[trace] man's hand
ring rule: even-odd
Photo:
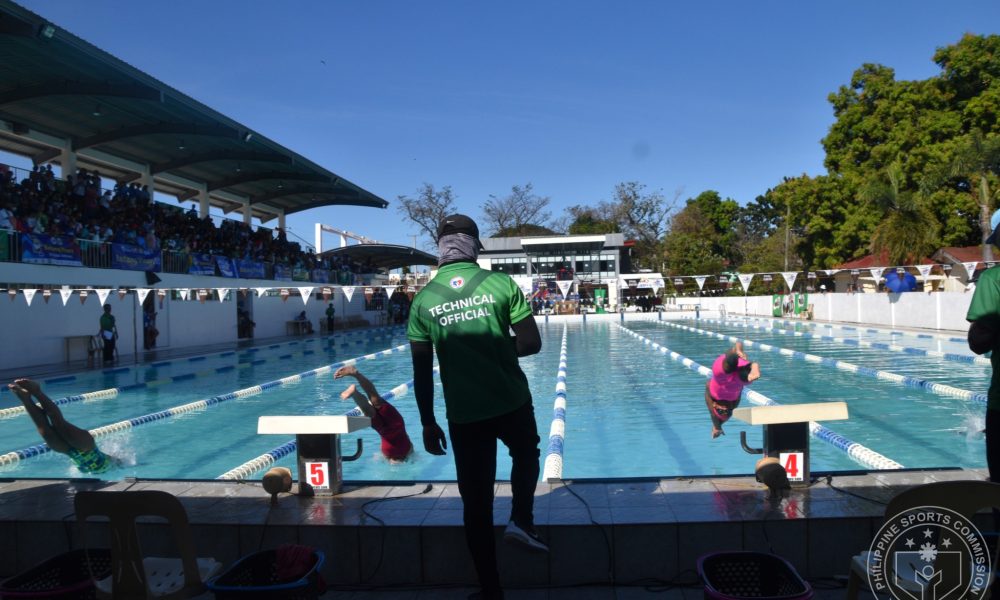
[[[429,454],[436,455],[446,455],[445,450],[447,447],[447,440],[443,431],[435,422],[434,424],[424,426],[422,432],[424,447]]]
[[[41,388],[38,382],[27,378],[20,378],[16,379],[14,383],[21,388],[30,393],[36,393],[40,392]]]
[[[349,365],[338,368],[333,375],[334,379],[337,379],[348,376],[352,377],[357,375],[358,371],[354,365]]]

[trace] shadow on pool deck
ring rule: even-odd
[[[662,591],[664,582],[694,583],[695,562],[704,553],[728,550],[772,551],[788,559],[804,578],[824,580],[847,574],[850,556],[868,547],[883,515],[884,503],[904,487],[935,481],[985,478],[982,470],[918,470],[910,471],[834,474],[831,482],[821,476],[810,488],[794,489],[786,500],[767,501],[765,488],[749,477],[698,478],[540,483],[536,495],[536,523],[552,549],[548,556],[526,553],[499,541],[510,513],[510,484],[498,483],[494,512],[502,580],[517,591],[511,598],[639,598],[648,591],[630,584],[646,581]],[[9,480],[0,480],[0,576],[10,576],[81,543],[75,523],[73,498],[78,490],[164,490],[180,498],[188,513],[199,555],[213,556],[227,566],[243,555],[284,543],[301,543],[326,552],[325,577],[336,589],[326,597],[352,598],[351,590],[379,588],[383,593],[365,598],[462,598],[475,579],[463,536],[461,503],[455,483],[423,483],[400,485],[349,485],[336,497],[303,498],[284,494],[274,509],[259,482],[183,481]],[[165,552],[166,526],[152,522],[143,526],[146,553]],[[689,588],[665,598],[701,597],[698,588]],[[88,528],[88,535],[101,532],[99,524]]]

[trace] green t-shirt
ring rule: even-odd
[[[325,313],[328,318],[333,318],[335,313],[335,309],[331,306],[330,306],[326,309]]]
[[[989,268],[982,273],[977,282],[966,318],[970,323],[988,316],[1000,319],[1000,268]],[[1000,347],[995,343],[991,357],[992,375],[988,395],[988,408],[993,410],[1000,409]]]
[[[414,297],[410,310],[407,334],[410,341],[432,341],[438,358],[448,421],[461,424],[480,421],[512,412],[531,400],[527,379],[518,363],[514,339],[509,332],[511,325],[531,316],[531,310],[516,283],[506,274],[480,269],[475,263],[459,262],[442,267],[432,281]]]
[[[100,316],[100,327],[102,331],[112,331],[115,327],[115,318],[112,314],[105,313]]]

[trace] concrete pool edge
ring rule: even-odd
[[[832,473],[833,488],[824,479],[777,502],[767,501],[765,489],[751,477],[582,480],[566,483],[540,483],[536,496],[536,522],[553,549],[549,556],[529,554],[502,544],[500,536],[510,510],[510,484],[498,483],[494,513],[502,578],[510,585],[535,586],[609,583],[613,577],[618,584],[644,579],[671,580],[693,568],[699,555],[715,550],[772,550],[790,561],[804,577],[819,578],[846,574],[850,557],[868,546],[883,516],[883,503],[903,488],[932,481],[986,478],[983,470],[942,469]],[[139,481],[103,482],[95,480],[0,479],[0,577],[20,572],[80,543],[71,502],[76,491],[87,489],[116,490],[160,489],[178,496],[187,510],[200,556],[213,556],[227,566],[243,555],[291,541],[324,549],[328,558],[324,573],[331,584],[352,586],[435,585],[471,584],[475,577],[465,548],[460,497],[454,482],[418,482],[390,485],[348,483],[342,495],[330,498],[302,498],[285,494],[273,510],[259,482],[179,481]],[[162,525],[146,524],[150,552],[160,552],[167,533]],[[88,534],[101,536],[100,522],[88,527]]]

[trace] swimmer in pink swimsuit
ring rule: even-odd
[[[748,360],[741,343],[737,342],[735,346],[715,360],[712,367],[712,375],[706,385],[705,400],[713,426],[712,435],[713,439],[725,434],[721,425],[732,417],[732,411],[738,406],[744,386],[760,378],[759,364]]]

